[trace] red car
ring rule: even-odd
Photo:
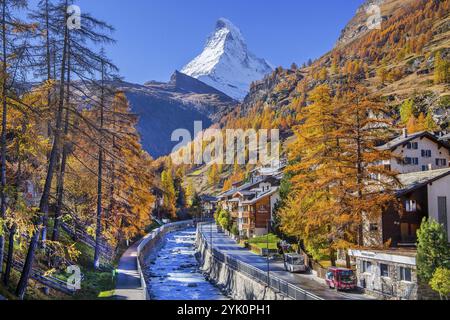
[[[341,290],[352,290],[356,289],[356,278],[354,273],[352,270],[343,268],[331,267],[333,268],[329,268],[326,277],[326,282],[328,286],[332,289]]]

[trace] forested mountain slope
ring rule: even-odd
[[[250,92],[242,103],[221,119],[220,126],[230,128],[280,128],[283,138],[291,141],[292,129],[300,123],[299,113],[302,108],[309,104],[309,93],[319,85],[326,84],[330,86],[335,95],[339,95],[341,87],[350,81],[361,84],[374,94],[380,95],[391,110],[400,128],[400,106],[407,101],[411,103],[415,118],[429,114],[442,129],[447,129],[450,121],[450,77],[450,31],[449,0],[393,0],[377,1],[369,0],[360,8],[344,30],[335,47],[323,56],[307,65],[300,67],[294,64],[288,69],[278,68],[263,80],[252,84]],[[381,3],[382,24],[381,29],[367,30],[366,23],[368,16],[365,9],[373,3]],[[200,186],[203,191],[212,192],[218,189],[207,182],[208,168],[196,168],[191,178],[194,185]],[[222,173],[220,187],[233,168],[224,167],[228,172]]]
[[[149,82],[143,85],[121,82],[114,85],[124,91],[129,101],[133,112],[137,114],[139,118],[138,128],[141,136],[144,149],[155,158],[169,154],[177,143],[171,141],[171,135],[173,131],[180,128],[189,130],[193,133],[194,121],[202,121],[204,128],[219,120],[223,114],[238,103],[228,96],[198,80],[176,71],[168,83],[154,82]]]
[[[450,31],[449,0],[424,0],[416,1],[384,0],[381,9],[383,20],[381,30],[368,30],[362,31],[365,27],[364,21],[366,2],[343,32],[335,48],[308,66],[298,67],[294,64],[288,71],[280,68],[263,80],[252,85],[251,91],[242,104],[221,121],[223,126],[251,126],[270,125],[288,131],[296,122],[297,111],[308,103],[308,93],[319,84],[329,84],[335,91],[350,78],[364,85],[374,93],[381,94],[392,107],[393,112],[398,112],[398,106],[406,99],[414,99],[416,106],[416,113],[431,111],[438,122],[444,127],[448,126],[449,85]]]

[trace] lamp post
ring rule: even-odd
[[[269,251],[269,224],[270,220],[267,220],[267,235],[266,239],[267,241],[266,245],[267,250],[266,254],[267,268],[267,277],[268,287],[270,287],[270,268]]]
[[[213,256],[213,228],[214,220],[213,220],[210,225],[210,236],[211,252],[211,266],[212,268]]]

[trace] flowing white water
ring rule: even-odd
[[[195,229],[188,229],[168,234],[162,246],[155,256],[149,262],[146,270],[151,298],[155,300],[224,300],[228,298],[222,294],[219,289],[206,280],[204,276],[199,269],[198,263],[195,257]]]

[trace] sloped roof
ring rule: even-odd
[[[248,205],[254,204],[260,200],[272,195],[278,191],[279,189],[279,187],[271,187],[267,192],[263,193],[259,193],[258,196],[251,200],[247,201],[243,201],[242,203]]]
[[[208,195],[201,195],[200,198],[202,201],[207,202],[216,202],[218,199],[216,197]]]
[[[437,143],[442,145],[448,149],[450,148],[448,144],[443,141],[439,140],[435,135],[427,131],[421,131],[423,132],[419,132],[411,134],[410,134],[406,137],[402,135],[379,147],[380,150],[392,150],[417,138],[421,138],[425,137]]]
[[[397,177],[402,186],[398,193],[401,195],[415,190],[435,181],[447,176],[450,175],[450,168],[443,169],[435,170],[430,171],[416,172],[398,175]]]
[[[239,187],[229,190],[223,193],[218,196],[219,198],[223,198],[227,197],[232,196],[238,192],[246,190],[248,190],[253,187],[271,178],[279,180],[280,179],[279,176],[264,176],[264,179],[256,182],[248,182],[244,184]]]

